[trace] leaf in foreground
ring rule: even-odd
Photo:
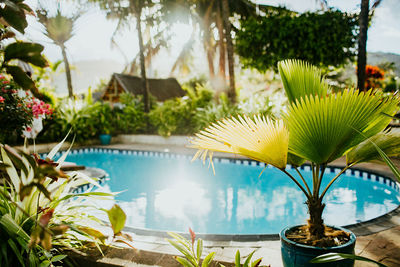
[[[368,258],[351,254],[337,253],[328,253],[319,256],[311,260],[310,263],[325,263],[343,260],[348,259],[363,261],[368,262],[372,262],[382,267],[387,267],[387,266],[383,264]]]
[[[126,219],[126,216],[124,212],[120,207],[119,205],[115,204],[114,204],[112,208],[109,210],[107,210],[107,212],[114,234],[115,235],[116,235],[124,228]]]

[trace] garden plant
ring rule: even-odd
[[[190,239],[192,240],[188,240],[182,236],[176,233],[171,232],[167,233],[174,239],[167,239],[168,242],[180,252],[185,256],[183,257],[176,256],[175,258],[182,266],[189,267],[205,267],[212,266],[213,260],[216,252],[211,252],[204,257],[204,259],[201,259],[203,252],[203,240],[199,238],[196,243],[196,235],[194,231],[189,227]],[[240,251],[238,249],[235,256],[235,267],[256,267],[260,265],[262,258],[252,261],[252,258],[255,251],[251,252],[244,260],[243,264],[240,263],[241,259]],[[224,267],[224,265],[220,264],[217,266]]]
[[[71,263],[65,253],[77,249],[84,249],[90,246],[94,245],[100,249],[100,245],[106,245],[111,241],[120,241],[129,244],[128,236],[121,233],[125,223],[125,215],[119,206],[115,205],[110,210],[100,209],[86,201],[91,198],[103,198],[112,199],[114,194],[109,193],[85,191],[81,193],[74,193],[73,190],[84,184],[90,184],[97,187],[101,187],[96,180],[78,172],[64,173],[60,168],[68,153],[68,150],[55,162],[53,158],[63,143],[59,143],[43,160],[36,154],[31,155],[26,152],[15,150],[5,145],[0,145],[0,179],[2,183],[0,190],[0,236],[3,241],[0,245],[0,266],[50,266],[55,262]],[[103,222],[91,215],[96,210],[101,210],[107,213],[114,234],[108,237],[100,230]]]
[[[348,240],[348,233],[337,231],[325,226],[323,221],[324,197],[333,184],[345,171],[358,163],[374,160],[384,160],[395,173],[398,178],[399,176],[388,156],[393,156],[399,153],[400,132],[386,129],[398,107],[399,99],[396,95],[384,96],[378,91],[371,91],[361,92],[352,88],[338,93],[332,93],[329,86],[321,76],[321,72],[314,66],[299,60],[288,60],[279,62],[278,67],[289,102],[286,112],[282,114],[280,119],[274,120],[264,116],[257,115],[252,118],[245,116],[234,117],[218,121],[197,134],[191,141],[191,147],[198,149],[194,159],[201,157],[204,161],[208,155],[212,166],[212,156],[214,151],[239,154],[272,165],[287,175],[299,188],[305,194],[309,217],[307,225],[301,227],[293,237],[295,241],[308,245],[322,247],[328,247],[340,245]],[[327,164],[346,155],[346,164],[338,174],[327,183],[323,183]],[[304,177],[297,168],[306,161],[310,162],[312,171],[312,177]],[[295,169],[298,176],[293,175],[287,171],[287,164],[291,164]]]

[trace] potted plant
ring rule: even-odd
[[[390,161],[387,156],[398,154],[399,134],[384,130],[388,125],[396,111],[399,101],[397,96],[385,97],[377,91],[362,92],[352,89],[337,93],[333,93],[317,68],[299,60],[288,60],[279,62],[278,66],[288,101],[287,111],[282,114],[281,118],[275,120],[258,115],[252,119],[246,116],[221,120],[211,125],[191,139],[191,147],[199,149],[193,159],[200,157],[204,160],[209,156],[211,164],[213,151],[225,152],[239,154],[271,165],[280,170],[299,187],[306,197],[306,203],[309,215],[307,224],[284,229],[281,233],[282,255],[284,266],[307,266],[312,258],[330,251],[346,253],[354,253],[355,237],[350,231],[341,228],[325,226],[323,221],[324,197],[331,186],[345,171],[358,163],[378,159],[382,156],[386,161]],[[326,186],[322,186],[327,163],[346,155],[346,165]],[[313,177],[305,177],[297,170],[306,161],[310,161]],[[297,177],[286,171],[286,164],[291,164],[297,171]],[[342,266],[353,266],[353,260],[337,262]]]
[[[109,104],[105,103],[98,106],[98,113],[99,133],[99,138],[102,145],[106,145],[110,144],[112,136],[113,128],[114,128],[112,123],[113,119],[112,110],[111,106]]]

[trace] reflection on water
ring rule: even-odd
[[[89,153],[84,155],[72,155],[67,159],[88,166],[104,168],[111,176],[105,187],[107,191],[122,192],[115,197],[127,215],[127,225],[133,227],[186,232],[189,226],[199,233],[248,233],[276,233],[285,226],[304,223],[307,217],[307,213],[304,196],[294,183],[278,170],[269,168],[258,178],[263,167],[237,164],[215,163],[216,175],[214,176],[211,171],[197,162],[191,164],[189,158],[163,158],[152,156],[145,157],[129,155]],[[396,208],[399,203],[399,194],[389,186],[353,177],[341,177],[326,195],[324,219],[327,224],[344,225],[374,218]],[[327,174],[323,187],[335,174]],[[310,171],[303,171],[304,176],[311,178]],[[113,203],[106,203],[103,207],[109,208]]]
[[[202,218],[207,218],[211,210],[211,199],[206,196],[207,191],[197,184],[192,182],[182,180],[167,188],[156,192],[154,200],[154,210],[156,214],[165,218],[173,219],[179,222],[179,224],[184,226],[193,225],[194,221],[198,221],[201,222]]]

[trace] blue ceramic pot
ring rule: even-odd
[[[346,229],[339,227],[335,227],[329,226],[335,229],[343,230],[350,233],[350,241],[344,245],[333,247],[329,247],[323,248],[305,245],[297,243],[286,238],[286,234],[290,229],[298,227],[300,225],[296,226],[288,227],[282,230],[280,234],[282,259],[284,267],[310,267],[314,266],[335,267],[354,267],[354,260],[343,260],[329,263],[317,264],[310,263],[309,261],[314,258],[320,255],[333,252],[350,254],[354,254],[354,252],[356,237],[352,232]]]
[[[109,134],[100,134],[99,136],[101,144],[104,145],[109,145],[111,141],[111,135]]]

